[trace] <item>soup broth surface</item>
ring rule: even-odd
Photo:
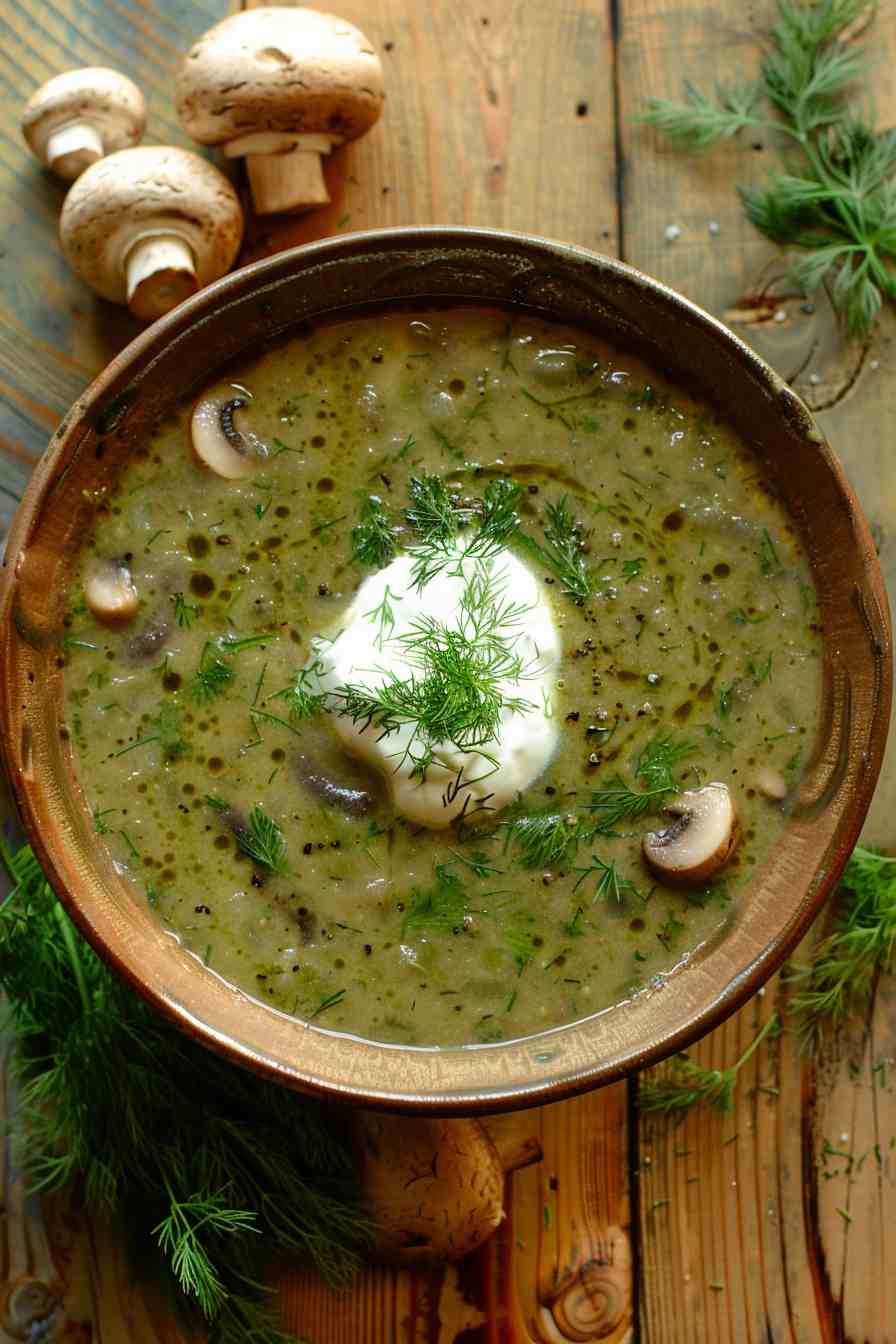
[[[198,462],[190,447],[191,400],[157,427],[100,508],[68,601],[66,652],[67,728],[97,831],[167,927],[210,969],[281,1011],[375,1040],[425,1045],[492,1043],[572,1021],[660,985],[725,925],[778,840],[814,734],[820,685],[820,645],[810,571],[789,521],[746,446],[716,414],[636,361],[592,337],[524,313],[447,308],[384,312],[321,324],[232,369],[208,393],[237,400],[231,422],[261,454],[252,475],[226,480]],[[297,675],[344,626],[345,612],[378,563],[361,563],[355,552],[403,553],[422,541],[405,515],[412,482],[437,478],[472,529],[489,486],[504,480],[519,486],[507,548],[534,573],[563,647],[552,691],[537,710],[549,716],[558,741],[545,770],[504,810],[483,807],[443,830],[427,830],[395,813],[384,776],[346,753],[327,712],[305,718],[294,694]],[[714,880],[673,890],[647,871],[640,844],[675,794],[716,780],[729,786],[740,820],[741,844]],[[125,624],[98,621],[85,603],[85,582],[108,563],[127,568],[140,605]],[[784,785],[785,798],[768,797],[770,779]]]

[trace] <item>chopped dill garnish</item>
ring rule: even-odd
[[[657,734],[647,742],[640,752],[635,763],[635,774],[653,791],[675,792],[677,788],[672,772],[678,764],[695,750],[694,744],[685,739],[676,738],[672,732]]]
[[[639,557],[628,560],[622,560],[621,571],[622,577],[626,583],[630,583],[640,576],[644,565],[646,562],[646,557]]]
[[[619,875],[616,861],[606,862],[592,853],[590,865],[573,870],[580,875],[573,888],[574,893],[585,883],[593,879],[596,885],[592,897],[592,903],[602,898],[621,904],[625,895],[630,893],[640,898],[640,893],[634,882]]]
[[[342,988],[325,997],[308,1016],[308,1021],[313,1020],[327,1010],[331,1008],[339,1005],[344,1001],[347,991]]]
[[[811,964],[795,966],[788,977],[791,990],[790,1009],[797,1021],[801,1038],[807,1046],[816,1047],[826,1026],[838,1027],[851,1011],[867,1001],[878,975],[892,970],[896,945],[896,859],[858,845],[849,860],[838,889],[836,913],[831,931],[814,950]]]
[[[466,855],[454,850],[448,850],[453,859],[471,870],[477,878],[483,879],[488,876],[501,875],[502,870],[495,867],[489,862],[489,856],[482,851],[475,850]]]
[[[353,559],[363,565],[375,568],[381,568],[391,560],[395,553],[395,543],[389,518],[382,506],[382,501],[378,496],[368,495],[361,504],[359,522],[352,529],[352,543]]]
[[[531,814],[512,818],[504,822],[499,829],[504,835],[505,852],[513,851],[526,869],[546,868],[570,863],[574,857],[580,839],[581,823],[575,815],[549,812],[542,814]]]
[[[469,911],[467,894],[460,879],[447,864],[436,864],[434,870],[434,880],[430,886],[412,891],[409,905],[404,914],[401,927],[401,937],[405,938],[409,934],[462,932]]]
[[[767,529],[763,527],[758,555],[761,574],[766,577],[773,577],[780,574],[783,570],[775,543]]]
[[[199,666],[190,683],[190,694],[195,701],[202,704],[208,703],[224,692],[234,680],[235,675],[232,664],[226,659],[247,648],[266,645],[278,636],[274,633],[241,638],[225,635],[205,642],[200,659]]]
[[[429,536],[425,532],[409,552],[414,559],[412,574],[414,585],[419,589],[437,575],[446,571],[455,576],[462,575],[464,562],[472,560],[486,560],[496,555],[520,524],[515,505],[522,489],[518,484],[503,477],[489,483],[478,508],[462,509],[451,506],[452,512]],[[445,503],[438,489],[434,493],[430,486],[430,494]],[[405,511],[410,522],[413,508]],[[431,482],[439,478],[427,477],[424,482]],[[445,488],[439,480],[438,485],[443,492]],[[452,531],[448,532],[449,518]]]
[[[662,799],[668,797],[670,790],[664,787],[644,791],[634,790],[618,774],[607,786],[593,791],[589,808],[597,820],[593,833],[609,836],[617,834],[619,826],[637,819],[654,810]]]
[[[279,826],[257,803],[250,811],[247,825],[234,828],[235,837],[241,850],[258,865],[278,874],[285,874],[288,870],[286,855],[286,842]]]
[[[768,613],[748,613],[742,608],[736,608],[728,613],[728,619],[737,625],[756,624],[760,623],[768,619]]]
[[[544,545],[523,533],[518,533],[518,543],[560,581],[564,592],[581,603],[593,595],[592,579],[585,561],[582,548],[581,531],[569,510],[565,495],[559,502],[545,504],[546,521],[544,525]]]
[[[317,678],[323,667],[317,659],[310,666],[302,668],[297,671],[291,684],[267,697],[264,703],[274,700],[282,700],[291,723],[295,724],[309,720],[326,708],[327,697],[326,692],[319,691]]]
[[[412,477],[408,485],[410,504],[404,511],[407,523],[430,543],[447,543],[455,537],[459,524],[467,516],[458,506],[441,478],[434,475],[429,475],[422,477]]]
[[[656,1081],[640,1082],[638,1090],[638,1108],[644,1114],[683,1114],[698,1104],[707,1104],[725,1114],[733,1109],[734,1091],[739,1071],[768,1036],[776,1037],[780,1032],[780,1021],[776,1013],[769,1018],[737,1061],[725,1070],[714,1070],[703,1068],[684,1056],[676,1056],[663,1076]]]
[[[384,644],[391,636],[394,629],[395,621],[394,610],[392,606],[392,600],[397,600],[401,595],[392,593],[387,583],[381,602],[377,606],[364,614],[365,619],[377,624],[378,628],[374,643],[378,650],[382,652]]]
[[[417,771],[423,774],[432,761],[432,747],[439,742],[450,742],[461,751],[479,750],[489,759],[487,745],[495,740],[504,713],[526,713],[534,707],[525,697],[507,694],[506,685],[519,683],[527,670],[515,648],[514,628],[519,626],[528,609],[504,599],[502,588],[494,584],[486,563],[477,565],[461,596],[455,624],[448,626],[428,616],[420,616],[398,642],[410,676],[384,670],[380,685],[342,685],[328,693],[327,705],[348,716],[364,730],[371,726],[387,737],[408,724],[414,728],[401,760],[411,758]]]
[[[174,614],[176,622],[180,627],[190,629],[200,613],[200,608],[196,605],[187,602],[183,592],[175,592],[171,599],[174,604]]]

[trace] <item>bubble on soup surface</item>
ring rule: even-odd
[[[425,413],[431,420],[440,423],[445,423],[453,419],[457,413],[457,408],[453,397],[449,392],[442,390],[432,392],[426,399]]]
[[[575,352],[555,349],[542,349],[534,356],[531,366],[531,373],[538,381],[546,386],[563,386],[575,381],[577,374],[577,361]]]

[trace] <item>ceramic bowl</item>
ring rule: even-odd
[[[0,591],[0,726],[6,763],[26,826],[49,877],[77,924],[107,960],[175,1024],[233,1060],[295,1087],[360,1104],[449,1112],[502,1110],[553,1100],[612,1080],[686,1046],[740,1006],[780,964],[822,907],[857,839],[879,771],[888,722],[891,685],[891,635],[886,597],[870,533],[844,473],[805,406],[761,359],[719,322],[662,285],[609,258],[536,238],[479,230],[429,228],[359,233],[287,252],[245,268],[204,290],[143,333],[101,375],[65,416],[31,482],[10,535]],[[432,1049],[371,1043],[291,1019],[222,981],[162,930],[139,893],[117,873],[94,831],[63,728],[61,624],[67,579],[93,506],[166,408],[214,377],[222,364],[304,321],[371,303],[422,299],[516,306],[595,332],[634,352],[721,410],[750,446],[790,512],[813,567],[823,625],[824,686],[817,739],[794,811],[773,854],[740,898],[723,933],[660,987],[582,1021],[512,1042],[462,1048]]]

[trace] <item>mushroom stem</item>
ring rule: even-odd
[[[151,321],[161,316],[196,292],[200,287],[196,272],[194,256],[188,244],[175,234],[154,234],[137,239],[128,252],[125,263],[127,288],[127,303],[134,316],[144,321]]]
[[[247,170],[256,214],[296,213],[330,202],[330,197],[323,177],[321,152],[297,146],[286,153],[246,155]]]
[[[47,166],[66,181],[73,181],[87,168],[104,156],[104,148],[101,136],[93,126],[86,121],[76,121],[60,127],[50,135],[47,142],[46,157]]]

